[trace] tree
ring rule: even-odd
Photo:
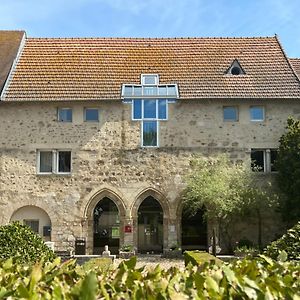
[[[279,141],[280,143],[278,154],[275,165],[278,171],[277,182],[278,182],[278,186],[285,196],[281,198],[280,206],[283,220],[288,222],[290,226],[294,224],[300,219],[300,120],[289,118],[287,121],[287,132],[282,135]]]
[[[237,221],[247,214],[257,218],[258,232],[258,245],[262,247],[262,212],[267,208],[274,207],[276,203],[276,198],[272,190],[271,186],[267,189],[261,184],[261,180],[257,179],[256,173],[251,171],[247,164],[233,164],[226,155],[210,158],[198,157],[191,162],[192,171],[186,178],[186,182],[187,186],[184,192],[183,198],[185,206],[191,214],[194,214],[205,205],[206,211],[206,218],[210,220],[215,220],[219,225],[220,232],[227,242],[227,247],[232,250],[232,230]]]

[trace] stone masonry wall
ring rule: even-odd
[[[0,103],[0,173],[0,224],[8,223],[13,213],[21,207],[29,205],[38,206],[46,211],[52,221],[52,238],[58,250],[73,249],[75,237],[87,236],[89,251],[92,246],[91,228],[93,208],[102,197],[109,196],[118,205],[121,216],[121,225],[134,224],[136,217],[134,210],[146,195],[154,195],[164,208],[164,248],[180,240],[180,193],[184,187],[183,178],[188,171],[191,158],[200,153],[207,155],[227,152],[233,161],[249,161],[251,148],[277,148],[279,138],[283,133],[288,115],[300,116],[300,102],[296,100],[266,100],[262,101],[244,100],[192,100],[169,104],[169,121],[160,121],[159,148],[140,148],[141,126],[140,121],[131,121],[131,105],[115,101],[84,102]],[[37,149],[66,149],[72,151],[72,175],[37,175]],[[249,109],[250,105],[265,105],[266,118],[265,122],[250,122]],[[239,105],[239,122],[223,122],[223,109],[224,105]],[[100,121],[96,123],[83,122],[84,107],[98,107],[100,111]],[[73,111],[73,123],[57,122],[57,107],[71,107]],[[136,243],[136,230],[131,234],[121,234],[121,243]],[[266,242],[274,237],[274,230],[265,234]],[[280,228],[280,223],[268,226],[267,228]],[[170,232],[169,228],[173,224],[177,230]],[[238,236],[244,235],[239,231]]]

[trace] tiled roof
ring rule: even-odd
[[[299,78],[300,78],[300,58],[289,58],[290,61],[295,71]]]
[[[14,60],[15,59],[22,39],[25,33],[24,31],[4,31],[0,30],[0,93],[1,93]]]
[[[81,100],[120,99],[122,83],[133,83],[140,84],[140,73],[158,73],[160,77],[160,83],[177,83],[179,87],[180,97],[185,99],[218,98],[300,98],[300,89],[299,80],[293,71],[276,37],[267,37],[263,38],[73,38],[60,39],[56,38],[28,38],[16,69],[13,75],[4,100],[26,101],[37,100]],[[246,74],[237,76],[224,74],[236,58]]]

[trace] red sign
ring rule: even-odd
[[[130,225],[126,225],[125,227],[125,231],[124,229],[125,233],[131,233],[132,231],[132,226]]]

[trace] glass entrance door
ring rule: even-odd
[[[139,208],[138,213],[138,253],[162,253],[163,249],[163,211],[158,201],[152,197],[147,197],[142,203]]]
[[[110,250],[112,254],[117,254],[119,249],[120,228],[119,213],[118,209],[115,203],[109,198],[105,197],[98,203],[94,210],[94,243],[93,254],[102,254],[105,245],[108,245]]]

